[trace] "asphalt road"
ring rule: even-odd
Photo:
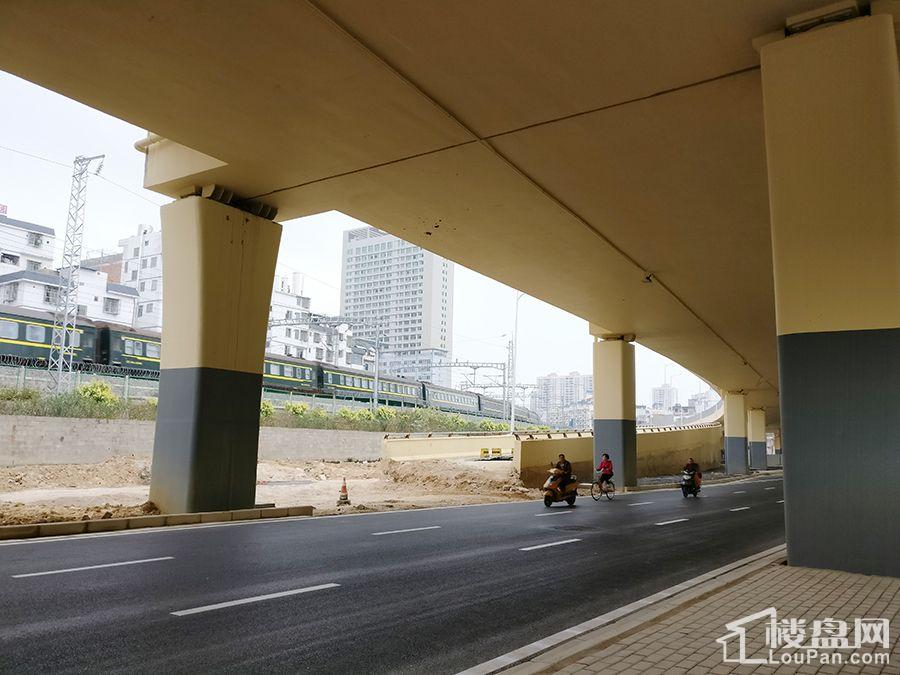
[[[595,503],[589,496],[579,498],[575,508],[530,502],[346,516],[205,525],[0,543],[0,672],[67,672],[192,673],[212,671],[349,673],[454,673],[733,561],[784,542],[782,480],[772,478],[705,487],[700,499],[684,499],[674,490],[634,493]]]

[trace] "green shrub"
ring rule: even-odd
[[[41,397],[41,392],[34,389],[25,389],[19,390],[12,388],[5,387],[0,389],[0,401],[38,401]]]
[[[90,400],[97,404],[113,406],[119,402],[119,398],[113,392],[109,385],[100,381],[93,381],[75,388],[76,394],[82,398]]]
[[[275,407],[273,403],[266,400],[262,400],[260,406],[260,415],[261,419],[268,419],[272,417],[275,413]]]
[[[284,410],[289,413],[295,416],[301,416],[307,413],[309,408],[307,404],[303,403],[289,403],[284,404]]]

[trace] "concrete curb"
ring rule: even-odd
[[[313,506],[294,506],[269,508],[177,514],[167,514],[143,516],[32,524],[0,526],[0,540],[5,540],[114,531],[119,530],[169,526],[202,523],[276,518],[294,516],[312,516],[314,511]]]
[[[786,559],[785,546],[781,545],[727,565],[557,633],[459,673],[458,675],[490,675],[501,672],[511,675],[532,675],[556,672],[584,657],[588,652],[602,648],[631,633],[658,621],[763,569]]]

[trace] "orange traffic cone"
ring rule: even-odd
[[[342,481],[342,485],[340,490],[339,497],[337,504],[339,506],[348,505],[349,507],[350,503],[345,477]]]

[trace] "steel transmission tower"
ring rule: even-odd
[[[76,156],[74,163],[60,277],[60,285],[56,300],[54,323],[48,362],[50,378],[50,389],[58,393],[70,390],[72,377],[72,364],[78,307],[77,296],[84,227],[84,214],[87,182],[91,164],[99,159],[99,165],[94,173],[99,174],[103,164],[104,155],[90,157]]]

